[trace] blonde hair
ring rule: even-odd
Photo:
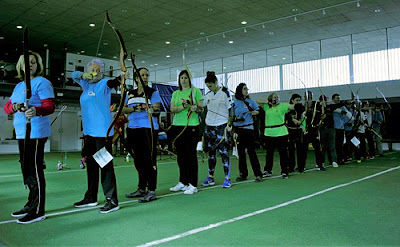
[[[29,55],[33,55],[35,57],[38,67],[34,75],[35,77],[38,76],[42,75],[43,73],[44,67],[43,69],[43,64],[41,56],[38,53],[31,51],[28,52]],[[16,66],[17,74],[17,78],[24,80],[24,76],[25,74],[23,68],[24,70],[25,63],[24,59],[24,55],[20,55],[19,59]]]

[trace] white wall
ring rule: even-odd
[[[339,93],[342,100],[351,99],[351,90],[355,93],[359,95],[360,99],[384,99],[381,95],[376,89],[377,86],[381,92],[382,91],[386,98],[395,97],[400,97],[400,80],[396,80],[392,81],[376,82],[368,83],[350,84],[350,89],[348,85],[344,85],[319,88],[309,88],[307,89],[313,92],[313,100],[316,100],[321,95],[321,91],[325,95],[331,100],[331,96],[335,93]],[[295,93],[299,94],[304,98],[305,88],[301,89],[286,90],[277,92],[279,96],[281,102],[289,102],[291,95]],[[265,92],[261,93],[256,93],[250,95],[252,99],[259,99],[263,98],[266,99],[271,92]]]

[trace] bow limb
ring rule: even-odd
[[[125,60],[127,57],[127,53],[124,41],[121,34],[111,21],[111,20],[107,11],[106,14],[106,18],[109,25],[114,31],[119,41],[120,45],[120,60],[121,70],[123,74],[121,78],[121,98],[119,104],[117,113],[114,116],[113,120],[110,125],[107,131],[106,138],[107,138],[118,118],[121,115],[126,96],[126,91],[127,93],[125,78],[126,74],[125,74],[127,70],[125,64]]]
[[[135,57],[132,52],[131,54],[130,54],[133,67],[133,78],[139,78],[138,83],[140,83],[140,84],[143,89],[143,92],[145,97],[146,113],[147,111],[148,120],[150,124],[150,133],[151,141],[150,139],[151,147],[150,146],[151,153],[151,160],[153,160],[154,148],[154,131],[153,133],[154,125],[151,113],[149,113],[150,107],[148,103],[149,101],[149,96],[147,92],[146,91],[146,86],[139,72],[135,63]]]
[[[25,27],[23,39],[23,45],[24,67],[24,79],[26,87],[25,109],[29,109],[29,101],[32,95],[31,94],[31,88],[30,65],[29,55],[28,36],[28,29],[29,28]],[[22,164],[22,166],[21,166],[25,188],[27,185],[26,181],[27,173],[26,175],[27,169],[23,167],[25,167],[28,165],[27,163],[29,159],[30,150],[29,149],[29,145],[31,129],[31,120],[28,118],[26,118],[25,130],[24,149]]]
[[[388,109],[392,109],[391,105],[390,104],[381,90],[380,91],[378,87],[376,87],[376,90],[380,93],[388,107],[390,108]]]

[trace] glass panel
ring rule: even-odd
[[[358,54],[353,55],[354,83],[361,83],[378,81],[389,80],[388,73],[388,64],[387,49],[382,51],[378,51]]]
[[[250,90],[249,92],[252,93],[271,91],[275,91],[279,90],[280,86],[279,70],[279,66],[270,67],[248,70],[229,73],[227,74],[228,78],[228,88],[235,92],[237,86],[242,82],[246,83]]]
[[[243,54],[235,56],[224,58],[223,59],[223,72],[230,72],[239,71],[243,70]]]
[[[393,28],[388,28],[388,40],[389,46],[388,44],[389,49],[394,48],[400,48],[400,27],[395,27]]]
[[[346,36],[329,39],[323,40],[321,42],[321,47],[322,57],[320,58],[325,58],[341,56],[351,54],[351,39],[350,35]]]
[[[249,53],[244,54],[244,68],[245,70],[259,68],[265,67],[267,66],[266,61],[266,50],[265,50],[257,52]]]
[[[270,66],[282,64],[286,64],[291,63],[292,60],[291,55],[292,54],[290,45],[285,47],[277,48],[267,50],[267,66]]]
[[[400,79],[400,48],[395,48],[397,49],[391,49],[388,51],[389,61],[389,80],[391,80]]]
[[[297,63],[289,64],[282,66],[283,72],[283,90],[308,88],[317,87],[320,82],[321,75],[321,64],[320,60],[315,60],[313,61],[301,62]]]
[[[316,42],[311,42],[302,44],[294,45],[293,48],[293,62],[299,62],[304,61],[315,60],[320,58],[320,42],[318,41],[314,41]]]
[[[155,82],[157,83],[170,82],[171,80],[170,71],[169,67],[168,69],[166,69],[155,71]]]
[[[217,74],[219,74],[223,73],[222,68],[222,60],[221,58],[219,59],[212,60],[206,61],[204,61],[204,72],[209,71],[213,71]]]
[[[385,50],[387,48],[386,35],[386,31],[387,30],[384,29],[380,30],[358,34],[353,35],[352,43],[353,47],[353,54],[363,53],[368,52],[381,50]]]
[[[321,60],[322,78],[321,83],[320,81],[320,86],[330,86],[348,84],[350,83],[350,75],[349,56],[342,56],[338,57],[328,58]]]

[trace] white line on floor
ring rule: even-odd
[[[382,175],[386,173],[391,172],[400,168],[400,166],[395,167],[372,175],[359,179],[346,183],[335,186],[316,192],[312,194],[295,199],[287,202],[263,209],[246,214],[233,218],[223,221],[211,224],[207,226],[197,228],[169,237],[149,242],[138,246],[143,247],[152,246],[169,242],[178,239],[198,233],[222,226],[223,225],[231,223],[264,213],[269,211],[290,205],[294,203],[302,201],[337,189],[351,185],[357,183]]]

